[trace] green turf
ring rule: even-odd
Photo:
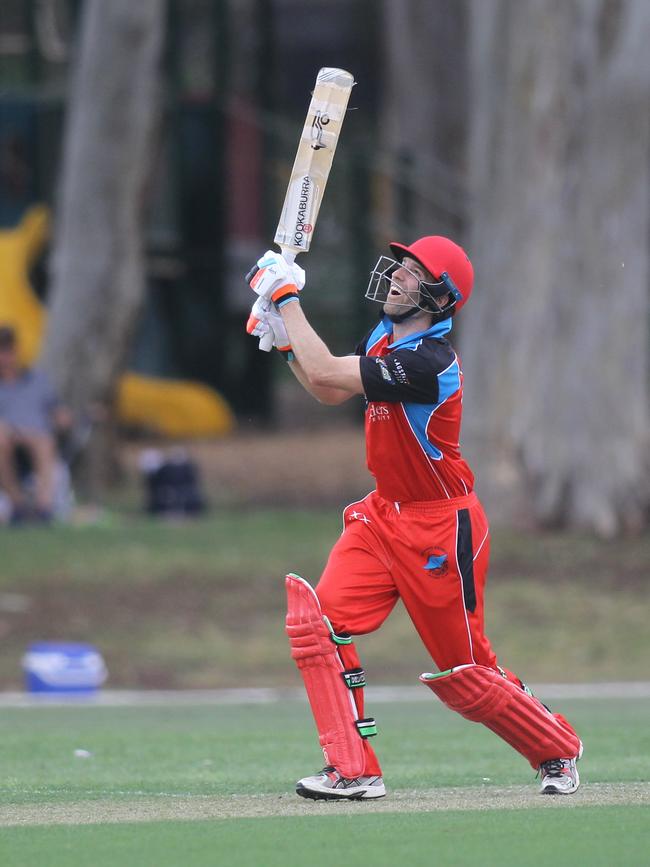
[[[291,865],[371,864],[375,867],[447,865],[478,865],[482,867],[538,867],[557,863],[603,867],[646,865],[650,836],[647,807],[585,807],[578,810],[507,810],[498,813],[477,811],[415,814],[364,815],[362,804],[355,816],[305,817],[129,824],[4,829],[0,849],[4,867],[116,867],[197,867],[205,865],[231,865],[235,867],[285,867]]]
[[[140,708],[30,708],[3,710],[0,719],[0,805],[110,798],[124,799],[144,795],[218,795],[287,792],[296,778],[318,769],[321,759],[307,706],[297,703],[267,705]],[[446,709],[432,697],[430,702],[404,704],[378,704],[367,709],[379,720],[380,734],[374,741],[381,757],[387,784],[394,789],[445,786],[532,784],[535,776],[524,760],[484,728],[470,724]],[[561,708],[577,727],[586,745],[580,774],[585,782],[641,781],[650,779],[650,700],[602,701],[583,700],[561,703]],[[75,758],[75,749],[89,750],[91,758]]]
[[[0,530],[2,557],[0,576],[0,630],[4,644],[0,660],[0,690],[22,686],[20,660],[29,641],[53,639],[90,641],[99,647],[107,661],[111,687],[188,688],[292,683],[294,677],[283,628],[285,610],[284,573],[293,569],[315,583],[341,526],[338,510],[219,511],[194,522],[171,524],[134,515],[114,515],[103,526]],[[650,637],[644,605],[639,604],[650,560],[650,536],[605,543],[577,535],[517,533],[496,530],[485,606],[487,630],[502,663],[529,681],[646,679]],[[418,674],[431,663],[400,604],[380,631],[358,641],[370,683],[415,683]]]
[[[309,817],[147,822],[105,825],[0,827],[0,863],[5,867],[115,867],[170,867],[220,864],[247,867],[284,867],[288,864],[332,865],[332,861],[384,865],[534,865],[562,862],[579,865],[639,865],[647,863],[648,810],[636,807],[600,807],[545,799],[535,809],[371,814],[371,805],[359,804],[353,815],[327,815],[328,805],[317,805],[318,815]],[[51,707],[4,709],[0,715],[0,818],[4,808],[27,810],[38,818],[39,806],[80,802],[101,822],[101,801],[129,802],[175,796],[187,801],[207,795],[289,794],[295,778],[318,768],[320,757],[307,707],[299,703],[243,706]],[[389,790],[476,786],[537,785],[529,765],[489,732],[447,711],[432,698],[430,702],[402,704],[377,703],[370,709],[380,721],[380,735],[376,740]],[[576,700],[559,703],[584,738],[586,749],[580,773],[586,790],[591,783],[644,781],[650,779],[650,699],[619,701]],[[75,758],[75,749],[89,750],[91,758]]]
[[[340,531],[341,523],[340,514],[335,510],[311,510],[251,509],[246,511],[230,510],[211,514],[199,519],[181,522],[170,522],[148,518],[140,514],[108,513],[103,523],[96,525],[57,525],[47,528],[0,529],[3,557],[0,588],[29,589],[31,584],[49,578],[56,584],[88,585],[104,582],[134,584],[166,581],[179,575],[239,574],[243,577],[254,577],[259,573],[280,575],[289,570],[287,555],[291,550],[293,568],[311,573],[320,568],[330,546]]]

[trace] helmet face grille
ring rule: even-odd
[[[381,255],[378,259],[371,273],[365,296],[369,300],[383,304],[388,301],[391,288],[395,285],[408,298],[407,302],[390,302],[407,310],[414,307],[427,312],[449,314],[459,298],[460,294],[447,274],[435,282],[426,282],[401,262],[393,258]],[[418,290],[414,293],[404,293],[404,288],[393,281],[393,275],[400,268],[406,270],[417,282]],[[441,307],[433,300],[448,293],[452,296],[449,302]]]
[[[441,236],[425,236],[415,241],[409,246],[393,241],[389,245],[392,254],[398,261],[408,256],[419,262],[429,273],[435,275],[435,278],[448,284],[448,290],[455,296],[454,313],[466,304],[472,293],[474,281],[473,267],[468,255],[463,248],[449,238]]]

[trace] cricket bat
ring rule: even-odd
[[[274,240],[289,263],[293,262],[298,254],[309,250],[323,197],[354,81],[353,75],[345,70],[334,68],[322,68],[318,73],[307,114],[300,138]],[[268,352],[272,347],[272,340],[260,339],[260,348]],[[258,321],[252,316],[247,325],[247,331],[251,333]],[[255,268],[246,277],[247,283],[254,276]]]
[[[320,207],[336,149],[354,80],[353,76],[345,70],[333,68],[322,68],[318,74],[298,147],[274,240],[287,261],[293,262],[296,255],[309,250]]]

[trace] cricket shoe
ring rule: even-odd
[[[361,776],[354,778],[344,778],[333,766],[326,766],[320,773],[299,780],[296,785],[296,793],[302,797],[315,800],[323,799],[328,800],[358,800],[383,797],[387,793],[381,776]]]
[[[541,780],[540,793],[552,795],[561,794],[571,794],[577,791],[580,784],[576,763],[582,756],[583,748],[581,742],[578,756],[574,758],[561,758],[545,761],[540,766]]]

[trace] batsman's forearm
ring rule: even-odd
[[[295,301],[284,305],[280,310],[294,354],[301,368],[308,380],[312,382],[314,376],[318,370],[323,368],[332,356],[326,345],[312,327],[306,318],[300,304]]]
[[[282,306],[280,310],[294,354],[309,385],[309,389],[318,388],[339,389],[352,394],[363,393],[358,356],[337,357],[332,355],[326,345],[310,325],[303,312],[299,302],[293,301]]]
[[[321,403],[328,405],[336,405],[340,404],[354,396],[354,392],[336,388],[315,386],[310,383],[299,362],[295,359],[289,362],[289,366],[292,372],[305,390]]]

